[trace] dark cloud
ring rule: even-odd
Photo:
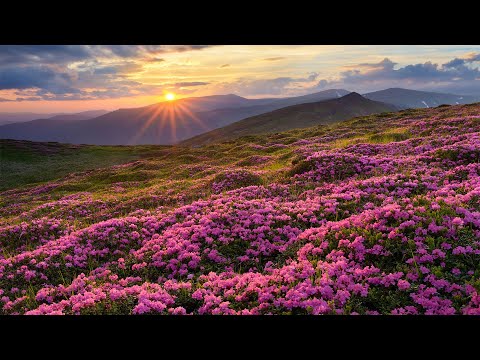
[[[398,64],[386,58],[378,63],[358,64],[354,69],[345,71],[341,73],[342,80],[346,83],[370,82],[382,80],[418,80],[447,78],[451,76],[451,73],[435,64],[429,61],[422,64],[407,65],[407,66],[397,69],[393,68]]]
[[[106,75],[117,74],[118,71],[116,67],[112,66],[104,66],[106,67],[101,67],[94,69],[93,73],[97,75]]]
[[[466,60],[464,59],[456,58],[448,62],[443,65],[446,68],[456,68],[456,67],[464,65],[466,62]]]
[[[149,62],[153,62],[151,63],[160,62],[164,62],[165,60],[166,59],[155,57],[151,58],[150,58],[145,61]]]
[[[441,65],[428,61],[424,63],[406,65],[395,70],[396,63],[387,58],[378,63],[360,64],[340,74],[340,79],[335,82],[347,85],[360,85],[363,87],[367,87],[372,84],[384,85],[388,87],[399,86],[422,87],[430,85],[433,86],[438,83],[466,81],[478,79],[480,75],[479,69],[467,65],[480,57],[479,55],[475,55],[468,58],[456,58]],[[323,87],[327,83],[322,83]]]
[[[18,101],[82,99],[90,99],[96,96],[103,98],[135,95],[147,91],[152,91],[152,88],[128,79],[129,74],[137,73],[143,70],[142,62],[161,62],[165,60],[157,55],[161,54],[199,50],[209,47],[206,45],[17,45],[0,45],[0,90],[18,90],[16,94]],[[186,83],[182,86],[199,86],[205,83]],[[97,88],[99,91],[90,91]],[[103,60],[108,59],[108,64]],[[35,90],[33,95],[31,89]]]
[[[422,64],[408,65],[404,67],[397,70],[391,70],[391,78],[400,79],[415,79],[413,80],[432,79],[438,80],[441,78],[449,77],[448,73],[441,69],[440,69],[438,65],[429,61]]]
[[[456,58],[447,63],[443,65],[443,67],[448,68],[455,68],[459,66],[466,65],[466,64],[480,61],[480,54],[476,54],[472,53],[474,54],[470,54],[463,58]]]
[[[152,91],[150,87],[128,80],[128,75],[143,71],[143,62],[160,62],[165,60],[157,55],[168,53],[201,50],[209,45],[10,45],[0,45],[0,90],[17,90],[18,101],[81,99],[89,99],[93,96],[98,96],[102,98],[128,96],[140,93],[145,90]],[[98,92],[91,92],[92,88],[99,88]],[[31,97],[31,89],[35,89],[35,95]],[[103,61],[108,58],[108,65]]]
[[[0,67],[0,90],[37,88],[46,91],[57,94],[66,93],[78,93],[79,90],[73,87],[73,75],[65,72],[57,72],[54,68],[43,66],[35,66],[19,67],[9,66],[7,67]]]
[[[105,57],[109,58],[113,57],[128,58],[142,58],[146,56],[153,56],[157,54],[198,50],[210,47],[209,45],[0,45],[0,65],[12,64],[43,63],[49,62],[56,64],[62,64],[72,62]]]
[[[19,97],[21,98],[17,98],[15,101],[23,102],[24,101],[40,101],[45,100],[44,98],[40,97]]]
[[[111,53],[112,55],[124,58],[134,58],[149,55],[153,55],[176,52],[182,52],[195,50],[199,50],[210,47],[212,46],[208,45],[103,45],[95,48],[97,55]]]
[[[0,45],[0,66],[12,64],[16,65],[37,64],[47,63],[54,64],[64,63],[83,60],[91,58],[94,56],[94,52],[91,47],[82,45]]]
[[[230,64],[224,64],[219,67],[221,68],[225,68],[230,66]]]
[[[450,92],[468,95],[469,94],[480,94],[480,70],[473,63],[480,60],[480,54],[471,54],[465,57],[453,59],[443,64],[437,64],[430,61],[398,67],[397,63],[387,57],[376,63],[359,63],[340,73],[337,79],[320,79],[318,74],[314,73],[304,78],[279,77],[279,78],[256,80],[240,80],[222,87],[231,92],[247,95],[300,95],[332,88],[341,88],[353,90],[360,92],[368,92],[393,87],[402,87],[423,90]],[[308,85],[312,82],[316,84]]]
[[[286,58],[284,57],[272,57],[268,58],[265,58],[262,60],[267,61],[278,61]]]
[[[466,58],[467,61],[472,62],[476,62],[474,61],[480,62],[480,53],[476,54],[469,54]]]

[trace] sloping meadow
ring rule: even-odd
[[[480,314],[480,105],[461,105],[422,110],[412,110],[353,119],[340,124],[247,138],[197,149],[175,147],[164,150],[156,156],[108,168],[79,173],[39,185],[1,192],[0,253],[0,313],[7,314],[444,314]]]

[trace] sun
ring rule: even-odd
[[[174,93],[167,93],[165,96],[165,98],[167,101],[171,101],[175,100],[176,97]]]

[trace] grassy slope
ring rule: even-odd
[[[94,146],[53,143],[39,143],[26,141],[0,140],[0,168],[1,172],[0,183],[0,191],[15,187],[19,187],[28,184],[41,183],[59,178],[74,172],[105,167],[131,161],[147,155],[153,150],[163,147],[137,146],[133,147],[123,146]]]
[[[54,186],[47,191],[40,192],[25,180],[9,191],[0,192],[0,226],[29,223],[44,216],[59,219],[73,227],[69,231],[82,229],[105,220],[147,210],[156,210],[159,214],[201,198],[207,199],[211,193],[211,182],[221,171],[245,169],[259,173],[263,184],[285,183],[291,180],[291,172],[300,157],[296,151],[302,147],[302,141],[312,139],[319,150],[341,148],[360,143],[389,143],[417,137],[420,143],[423,138],[411,134],[402,120],[409,119],[428,120],[434,118],[438,119],[480,114],[480,104],[461,106],[441,107],[434,109],[405,110],[397,113],[366,116],[331,125],[292,130],[277,134],[242,137],[228,142],[193,149],[186,147],[87,147],[71,148],[66,145],[20,142],[28,150],[17,148],[4,151],[9,162],[30,164],[36,171],[35,181]],[[62,268],[61,281],[52,275],[53,282],[69,284],[83,269]],[[65,203],[57,202],[56,207],[41,207],[74,194],[80,199],[79,203],[69,200]],[[382,293],[374,293],[369,300],[384,299],[387,303],[390,298]],[[306,187],[296,189],[294,184],[289,190],[294,196],[306,192]],[[21,176],[22,170],[11,167],[10,181],[16,176]],[[38,288],[29,289],[28,301],[32,301]],[[47,151],[51,145],[55,150],[51,156],[37,155]],[[92,308],[93,313],[107,313],[106,309]],[[88,159],[98,159],[85,165],[78,159]],[[83,204],[88,214],[77,216],[76,210],[84,211]],[[125,165],[105,167],[106,163],[113,165],[114,161]],[[129,312],[120,308],[114,310],[124,314]],[[14,286],[24,286],[23,280]],[[35,245],[27,244],[25,248],[30,249]],[[66,177],[62,174],[76,172]],[[266,161],[258,161],[258,155]],[[457,127],[463,129],[461,122]],[[56,180],[49,183],[48,178]],[[37,304],[27,305],[33,308]]]
[[[197,146],[215,142],[219,142],[243,136],[254,134],[262,134],[279,132],[289,130],[293,128],[305,128],[321,124],[325,125],[330,124],[358,116],[394,111],[394,106],[368,100],[357,94],[353,93],[342,98],[302,104],[290,106],[242,120],[229,125],[194,137],[183,142],[183,144],[190,146]]]
[[[339,123],[292,130],[276,134],[247,136],[217,144],[208,145],[198,148],[179,146],[76,146],[54,143],[42,143],[23,141],[15,142],[2,140],[2,174],[0,185],[2,190],[11,189],[0,194],[0,207],[7,209],[9,204],[22,203],[17,211],[6,210],[0,223],[10,223],[22,211],[27,211],[37,205],[83,191],[91,192],[95,198],[106,202],[119,211],[114,215],[125,215],[139,207],[150,211],[161,205],[175,207],[179,200],[176,195],[185,192],[181,201],[188,202],[208,196],[211,192],[210,183],[217,174],[225,170],[244,168],[262,172],[262,183],[267,184],[284,179],[298,155],[294,152],[297,147],[290,145],[297,141],[325,135],[343,134],[341,140],[336,140],[327,146],[342,147],[361,142],[380,143],[403,140],[410,136],[402,129],[392,129],[390,123],[384,124],[381,120],[387,113],[356,118]],[[392,116],[388,114],[390,120],[407,116],[430,116],[432,109],[403,110]],[[40,202],[37,195],[29,193],[30,189],[43,184],[56,186]],[[152,200],[150,195],[153,191],[168,200]],[[125,190],[119,193],[112,191],[112,186],[121,185]],[[269,161],[261,162],[255,161],[255,156],[267,156]],[[447,108],[439,111],[456,112]],[[126,166],[111,166],[124,163]],[[264,146],[260,150],[255,144]]]
[[[207,145],[200,148],[191,148],[183,146],[158,146],[154,145],[136,146],[111,146],[77,145],[10,140],[0,140],[0,162],[1,166],[0,191],[27,186],[38,185],[63,178],[70,174],[76,175],[67,181],[79,185],[92,184],[99,187],[120,181],[124,179],[145,181],[147,177],[151,184],[160,181],[175,178],[184,180],[180,167],[192,164],[214,166],[229,166],[255,155],[271,156],[273,161],[260,168],[268,172],[272,169],[279,169],[289,164],[294,155],[292,149],[277,149],[273,148],[260,151],[244,145],[251,143],[265,144],[276,143],[288,145],[298,140],[321,135],[333,131],[344,131],[352,124],[359,125],[368,131],[360,138],[348,138],[342,142],[341,146],[346,146],[353,141],[384,142],[402,140],[391,135],[382,138],[385,134],[377,120],[385,116],[381,114],[357,118],[332,125],[322,125],[306,128],[301,128],[274,134],[245,136],[218,144]],[[129,169],[130,176],[122,175],[127,172],[120,169],[103,169],[114,165],[125,164],[139,159],[143,159],[135,170]],[[422,110],[406,110],[399,112],[399,116],[406,114],[422,114]]]

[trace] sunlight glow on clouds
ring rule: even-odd
[[[276,97],[300,95],[330,88],[342,88],[363,93],[390,87],[396,87],[467,94],[480,94],[480,46],[313,46],[293,45],[277,46],[139,45],[101,45],[97,46],[23,45],[16,46],[0,45],[0,111],[50,111],[54,106],[57,111],[72,111],[96,108],[114,109],[121,107],[140,106],[162,101],[165,91],[173,91],[179,96],[198,96],[233,93],[244,97]]]

